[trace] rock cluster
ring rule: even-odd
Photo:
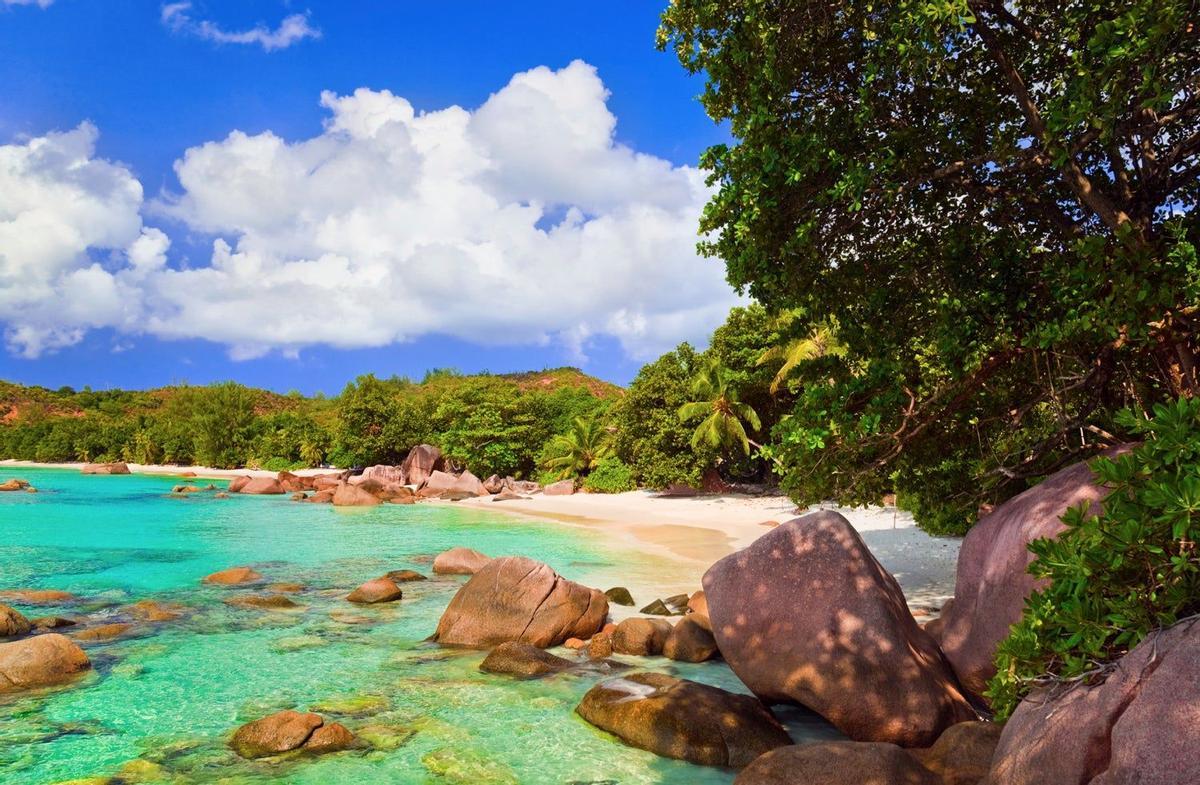
[[[131,473],[127,464],[123,462],[108,462],[106,463],[87,463],[81,468],[81,473],[89,475],[127,475]]]

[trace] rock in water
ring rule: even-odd
[[[261,574],[249,567],[242,566],[231,568],[210,574],[201,581],[206,584],[217,585],[237,585],[256,582],[264,579]]]
[[[973,526],[962,542],[958,560],[954,602],[943,609],[940,624],[935,627],[941,647],[964,687],[980,695],[995,672],[994,657],[998,643],[1007,637],[1010,626],[1021,618],[1025,601],[1034,590],[1045,586],[1025,571],[1034,556],[1028,549],[1029,543],[1038,538],[1055,538],[1065,528],[1060,519],[1068,508],[1082,504],[1090,505],[1093,513],[1099,512],[1099,501],[1106,495],[1086,463],[1078,463],[1054,474],[1036,486],[1003,503]],[[1120,448],[1107,454],[1113,455],[1126,450]]]
[[[433,472],[444,468],[445,464],[440,449],[431,445],[423,444],[412,448],[403,463],[402,467],[408,484],[419,485],[427,480]]]
[[[771,751],[754,761],[736,776],[734,785],[943,785],[940,778],[922,766],[902,748],[886,743],[836,742],[826,741],[791,746]]]
[[[550,674],[569,669],[575,665],[571,661],[549,653],[530,644],[518,642],[507,642],[501,644],[492,650],[479,666],[480,671],[496,674],[503,674],[529,678]]]
[[[660,619],[628,618],[618,623],[612,635],[612,644],[614,653],[643,656],[661,654],[666,640],[672,629],[672,625],[667,621]]]
[[[253,478],[241,485],[237,492],[248,495],[281,495],[285,493],[284,488],[276,478],[272,477],[266,477],[262,478]],[[233,490],[232,482],[229,490]]]
[[[357,588],[347,596],[347,600],[354,603],[370,604],[391,602],[402,599],[402,591],[395,581],[385,576],[366,582]]]
[[[696,614],[691,614],[683,619],[674,626],[664,642],[662,652],[667,658],[677,661],[697,663],[709,660],[718,655],[718,648],[714,637],[710,629],[695,618]]]
[[[17,692],[33,688],[63,683],[90,667],[89,659],[80,647],[61,634],[49,633],[7,643],[0,644],[0,693]]]
[[[238,755],[244,758],[257,758],[278,754],[300,748],[323,723],[323,719],[315,713],[304,713],[289,710],[276,713],[244,725],[237,729],[230,741],[230,745]]]
[[[1005,724],[993,760],[988,785],[1182,785],[1200,782],[1200,756],[1195,748],[1200,721],[1200,621],[1192,620],[1150,635],[1119,661],[1103,681],[1094,685],[1080,684],[1028,696]]]
[[[32,628],[31,622],[22,614],[8,605],[0,604],[0,637],[13,637],[27,634]]]
[[[791,744],[791,740],[772,714],[757,699],[659,673],[637,673],[597,684],[584,697],[575,711],[586,721],[619,737],[628,744],[663,756],[705,765],[740,768],[773,749]]]
[[[81,472],[82,474],[101,475],[128,475],[132,472],[124,462],[108,462],[106,463],[88,463],[83,466]]]
[[[634,601],[631,594],[627,588],[619,586],[608,589],[605,594],[609,601],[616,605],[631,607],[635,605]]]
[[[588,638],[603,627],[608,611],[608,601],[601,592],[561,578],[548,565],[523,557],[503,557],[489,561],[455,595],[440,620],[433,639],[444,645],[485,648],[509,641],[520,641],[542,648],[558,645],[570,637]]]
[[[433,570],[435,574],[466,575],[473,575],[489,562],[491,558],[475,550],[463,547],[455,547],[438,555],[433,561]]]
[[[413,570],[405,569],[391,570],[384,576],[397,583],[420,581],[427,580],[426,576]]]
[[[890,742],[905,746],[929,746],[948,725],[976,718],[934,641],[918,627],[894,578],[880,566],[849,522],[837,512],[823,511],[788,522],[768,532],[745,549],[717,561],[703,579],[712,630],[721,653],[733,671],[756,694],[767,702],[796,702],[815,710],[853,740]]]
[[[346,727],[339,723],[334,722],[323,725],[315,730],[303,746],[304,751],[314,754],[322,754],[344,750],[353,746],[355,742],[355,737]]]
[[[362,487],[343,482],[338,485],[332,496],[332,505],[337,506],[375,506],[382,503],[380,499]]]

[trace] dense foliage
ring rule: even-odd
[[[6,384],[0,387],[4,426],[0,428],[0,456],[47,462],[117,460],[146,463],[200,464],[221,467],[254,466],[275,470],[330,464],[341,467],[398,462],[418,443],[437,443],[452,461],[481,474],[533,476],[542,451],[553,438],[568,431],[576,417],[601,415],[620,390],[568,368],[532,374],[466,376],[449,371],[433,371],[420,383],[401,378],[359,377],[336,399],[284,396],[231,383],[163,388],[146,392],[50,390]]]
[[[1130,453],[1113,459],[1097,458],[1092,465],[1099,479],[1111,489],[1099,515],[1089,515],[1086,508],[1072,509],[1063,519],[1067,528],[1057,540],[1039,540],[1030,546],[1036,557],[1029,570],[1035,577],[1051,580],[1049,587],[1030,596],[1023,619],[1000,646],[997,657],[998,674],[990,684],[989,695],[1000,718],[1009,715],[1022,695],[1036,685],[1097,676],[1150,632],[1200,612],[1200,554],[1195,543],[1200,535],[1200,398],[1155,407],[1154,420],[1146,421],[1127,411],[1120,419],[1144,442]]]
[[[934,531],[962,531],[974,520],[976,508],[1023,490],[1031,480],[1125,437],[1112,412],[1197,392],[1197,304],[1200,300],[1196,205],[1200,192],[1200,55],[1191,0],[1073,2],[958,0],[882,3],[740,0],[675,0],[664,14],[659,46],[673,49],[687,70],[707,75],[703,104],[715,121],[728,121],[737,144],[713,147],[701,160],[718,190],[703,215],[704,251],[725,260],[730,281],[775,311],[798,313],[793,338],[833,324],[843,352],[798,363],[789,386],[797,394],[791,417],[778,417],[771,453],[784,464],[785,486],[801,504],[829,497],[867,503],[894,489]]]
[[[614,456],[602,458],[591,470],[584,480],[582,486],[585,491],[592,493],[620,493],[635,490],[637,486],[633,471],[630,467]]]

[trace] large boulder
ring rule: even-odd
[[[419,494],[422,498],[438,498],[450,500],[458,500],[488,495],[481,481],[468,470],[457,476],[443,471],[434,471],[420,489]]]
[[[480,552],[469,548],[461,547],[454,547],[434,557],[432,568],[435,574],[452,575],[473,575],[489,562],[491,558]]]
[[[382,503],[381,499],[372,494],[367,490],[357,485],[352,485],[346,482],[342,482],[335,488],[331,501],[334,506],[375,506]]]
[[[779,748],[763,755],[740,772],[733,785],[942,785],[942,780],[919,763],[903,749],[893,744],[834,741],[823,741]]]
[[[488,495],[488,492],[481,480],[469,471],[463,471],[458,477],[454,489],[458,492],[471,495],[476,497]]]
[[[49,633],[0,644],[0,694],[63,683],[90,667],[89,659],[80,647],[61,634]]]
[[[81,470],[81,474],[94,475],[127,475],[131,473],[129,468],[125,462],[107,462],[105,463],[88,463],[83,466]]]
[[[548,496],[567,495],[571,495],[575,493],[575,484],[574,480],[561,480],[544,486],[543,491],[544,495]]]
[[[488,561],[455,595],[440,620],[433,639],[444,645],[489,648],[507,641],[520,641],[542,648],[559,645],[569,638],[587,639],[603,627],[608,611],[608,603],[602,592],[564,579],[543,563],[524,557],[503,557]]]
[[[237,729],[230,740],[230,745],[239,756],[250,759],[270,756],[300,749],[313,754],[318,754],[346,749],[354,743],[354,736],[340,723],[326,723],[320,715],[287,710],[279,712],[246,724]]]
[[[1179,785],[1200,782],[1200,757],[1196,750],[1197,730],[1200,726],[1200,621],[1192,620],[1152,634],[1121,659],[1099,684],[1082,684],[1035,693],[1023,700],[1004,727],[988,779],[989,785]]]
[[[248,495],[280,495],[285,493],[285,489],[275,477],[261,477],[259,478],[253,478],[248,482],[242,485],[237,492]]]
[[[483,481],[483,488],[490,494],[500,494],[507,486],[506,481],[497,474],[493,474]]]
[[[252,478],[247,475],[241,475],[231,479],[226,490],[230,493],[239,493],[249,482],[250,484]]]
[[[740,768],[773,749],[791,744],[791,739],[769,710],[752,696],[735,694],[717,688],[648,671],[605,681],[591,688],[576,709],[576,713],[591,724],[617,736],[628,744],[663,756],[705,765]]]
[[[303,477],[288,471],[280,471],[276,478],[283,490],[288,493],[295,493],[314,489],[313,480],[311,477]]]
[[[822,511],[787,522],[765,534],[742,551],[723,558],[710,568],[703,581],[712,630],[723,658],[743,682],[766,702],[797,702],[821,714],[853,740],[896,743],[902,746],[929,746],[948,725],[976,718],[935,642],[919,628],[895,579],[882,568],[851,524],[837,512]]]
[[[27,634],[32,628],[31,622],[22,614],[8,605],[0,604],[0,637],[13,637]]]
[[[433,472],[444,468],[445,463],[440,449],[431,445],[423,444],[412,448],[404,460],[402,467],[408,484],[419,485],[426,481]]]
[[[340,473],[336,474],[328,474],[316,476],[312,478],[312,489],[318,492],[327,490],[332,491],[343,481],[343,476]]]
[[[434,470],[420,487],[419,494],[422,498],[440,498],[442,494],[450,491],[455,488],[457,481],[457,477],[450,473],[439,470]]]
[[[408,482],[406,473],[403,466],[383,465],[376,465],[365,468],[360,476],[361,480],[373,479],[385,485],[404,485]]]
[[[941,647],[963,686],[980,695],[995,672],[994,657],[998,643],[1007,637],[1010,626],[1021,618],[1025,601],[1034,590],[1043,587],[1025,570],[1034,558],[1027,545],[1038,538],[1055,538],[1065,528],[1060,519],[1067,509],[1083,504],[1098,512],[1100,500],[1106,495],[1086,463],[1078,463],[1052,475],[1036,486],[1007,501],[985,516],[970,530],[962,542],[958,560],[954,602],[942,610],[941,622],[937,627]]]

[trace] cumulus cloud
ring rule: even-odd
[[[208,20],[197,20],[191,14],[192,2],[174,2],[161,7],[161,22],[174,32],[187,34],[218,43],[259,45],[267,52],[283,49],[309,38],[320,38],[321,31],[310,24],[308,14],[295,14],[285,17],[275,30],[261,24],[247,30],[229,31]]]
[[[76,340],[84,329],[103,325],[170,338],[206,338],[226,345],[239,360],[277,350],[289,355],[314,344],[350,347],[382,346],[438,333],[485,345],[557,345],[582,358],[589,342],[603,335],[617,339],[634,358],[650,357],[683,339],[701,340],[737,301],[716,261],[697,258],[695,227],[709,192],[699,171],[632,150],[614,140],[616,120],[606,105],[608,93],[592,66],[577,61],[558,71],[542,67],[518,74],[480,107],[417,112],[407,100],[382,89],[320,96],[329,114],[322,134],[292,142],[269,132],[249,136],[239,131],[187,150],[175,164],[180,190],[157,199],[149,210],[215,237],[207,263],[182,270],[168,264],[169,237],[140,223],[141,190],[127,169],[93,158],[91,126],[0,149],[0,249],[8,249],[4,233],[34,245],[48,236],[4,223],[21,210],[4,206],[15,192],[64,229],[56,246],[0,253],[0,318],[10,326],[10,343],[28,355]],[[37,268],[37,288],[11,287],[8,267]],[[22,174],[5,188],[8,160],[17,160]],[[71,189],[69,197],[50,195],[50,188]],[[65,204],[84,215],[61,215]],[[86,289],[91,310],[79,306]]]

